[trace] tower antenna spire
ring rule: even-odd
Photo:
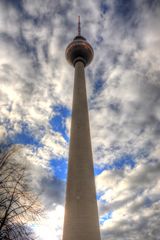
[[[81,31],[80,20],[80,16],[78,16],[78,35],[80,36],[81,35]]]

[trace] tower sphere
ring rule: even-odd
[[[75,37],[71,43],[67,46],[65,54],[66,56],[66,58],[71,65],[75,66],[75,64],[77,61],[81,61],[85,64],[83,65],[86,66],[90,64],[93,58],[94,54],[93,48],[91,46],[87,41],[85,38],[80,35],[79,35]]]

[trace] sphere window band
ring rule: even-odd
[[[85,66],[89,65],[93,58],[94,54],[93,48],[91,46],[83,37],[79,36],[77,36],[68,46],[65,54],[68,61],[71,65],[75,66],[75,64],[77,61],[81,61],[84,63],[84,67]]]

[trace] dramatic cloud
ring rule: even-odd
[[[160,202],[159,189],[159,185],[160,181],[159,176],[160,164],[158,160],[151,160],[147,162],[142,160],[134,169],[126,169],[123,171],[111,170],[113,171],[103,171],[97,178],[97,184],[98,188],[101,192],[101,196],[100,201],[105,202],[108,207],[104,210],[103,214],[110,212],[112,213],[112,218],[102,224],[102,234],[104,238],[111,239],[115,236],[119,239],[127,239],[129,236],[129,239],[144,239],[144,235],[146,239],[158,239],[159,235],[158,227],[157,223],[159,222],[159,206]]]
[[[31,182],[37,191],[42,193],[42,199],[46,207],[49,221],[48,225],[54,225],[54,230],[46,228],[46,222],[37,231],[44,240],[44,232],[51,232],[47,239],[60,239],[62,229],[66,173],[68,150],[74,69],[68,65],[65,59],[65,48],[76,34],[76,17],[81,14],[82,28],[82,33],[93,46],[95,54],[93,62],[86,70],[86,74],[90,116],[91,132],[95,166],[102,239],[138,239],[159,240],[159,210],[160,206],[159,183],[160,128],[160,69],[160,30],[159,26],[160,18],[160,6],[159,1],[139,0],[72,1],[40,0],[27,0],[21,1],[1,0],[0,5],[0,111],[0,142],[4,144],[12,143],[25,145],[24,157],[29,160],[31,170],[34,177]]]

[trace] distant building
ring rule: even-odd
[[[69,159],[67,183],[66,196],[65,212],[63,234],[63,240],[100,240],[100,235],[98,215],[96,196],[94,173],[91,142],[90,133],[88,111],[87,99],[84,68],[92,61],[94,53],[92,47],[80,33],[80,19],[79,17],[78,28],[78,34],[68,46],[66,50],[66,57],[69,63],[72,64],[75,69],[74,83],[73,102],[72,110],[71,131],[69,154]]]

